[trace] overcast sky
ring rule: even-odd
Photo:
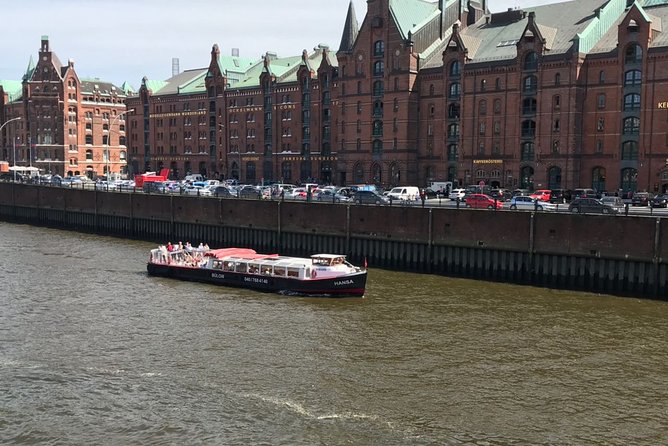
[[[232,48],[239,48],[241,56],[256,58],[270,50],[284,56],[300,55],[303,49],[311,50],[320,43],[328,44],[334,50],[338,49],[349,0],[178,0],[23,0],[3,2],[0,32],[0,79],[21,80],[31,55],[36,62],[42,34],[49,36],[50,46],[64,65],[73,58],[79,78],[96,77],[119,85],[126,80],[137,89],[143,76],[163,80],[171,76],[172,58],[179,58],[181,70],[208,66],[212,44],[217,43],[223,54],[230,54]],[[495,13],[509,8],[556,2],[553,0],[490,0],[488,8]],[[366,12],[366,0],[353,0],[360,25]]]

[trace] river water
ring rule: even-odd
[[[149,445],[644,445],[668,444],[668,303],[385,271],[371,268],[365,299],[321,299],[290,297],[147,277],[144,266],[152,244],[0,222],[0,386],[0,444]]]

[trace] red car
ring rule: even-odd
[[[483,194],[466,194],[466,207],[480,209],[499,209],[503,208],[503,202],[495,199],[487,195]]]
[[[537,200],[542,201],[549,202],[551,198],[551,190],[537,190],[531,194],[530,197]]]

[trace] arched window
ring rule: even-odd
[[[363,183],[365,182],[364,173],[364,169],[363,164],[359,163],[354,166],[353,171],[353,181],[356,183]]]
[[[624,62],[628,64],[629,63],[638,63],[642,61],[642,48],[637,44],[630,44],[625,51],[625,58]]]
[[[548,171],[548,189],[561,189],[561,168],[557,166],[552,166]]]
[[[382,181],[382,170],[380,165],[378,164],[374,164],[371,169],[372,173],[372,179],[375,185],[376,184],[380,184]],[[374,145],[375,147],[375,142]]]
[[[383,136],[383,121],[379,120],[374,120],[373,125],[372,133],[374,137],[379,136]]]
[[[522,122],[521,135],[523,137],[535,137],[535,134],[536,124],[534,120],[526,120]]]
[[[533,161],[534,159],[534,143],[532,142],[523,142],[521,148],[521,161],[527,162],[528,161]]]
[[[638,134],[640,126],[640,119],[636,117],[628,117],[623,120],[623,134]]]
[[[375,139],[372,144],[372,150],[374,154],[380,154],[382,151],[382,140],[376,139]]]
[[[538,66],[538,57],[536,53],[537,52],[531,52],[527,53],[524,59],[523,68],[525,70],[536,70]]]
[[[632,168],[626,168],[621,170],[621,183],[620,187],[624,192],[635,191],[637,190],[637,176],[638,174],[636,169]]]
[[[561,78],[560,73],[556,73],[555,76],[555,85],[558,86],[560,85],[560,80]]]
[[[522,104],[522,113],[525,114],[535,114],[536,112],[537,106],[537,102],[535,98],[531,97],[532,98],[527,98],[523,99]]]
[[[456,103],[450,103],[448,107],[448,118],[451,119],[459,119],[460,117],[460,105]]]
[[[384,85],[383,81],[378,80],[373,83],[373,94],[374,96],[378,96],[383,95],[384,91]]]
[[[458,145],[456,144],[449,144],[448,147],[448,161],[457,161],[458,159]]]
[[[529,166],[524,166],[520,171],[520,188],[533,189],[533,181],[534,171],[533,167]]]
[[[88,161],[92,161],[93,159],[93,151],[89,149],[90,150],[86,150],[85,154],[87,162]]]
[[[479,114],[482,115],[486,115],[487,113],[487,101],[483,99],[479,101]]]
[[[605,82],[605,72],[601,70],[599,73],[599,84],[604,84]]]
[[[629,70],[625,72],[624,79],[624,84],[625,86],[636,85],[640,85],[642,81],[642,75],[640,70],[639,70],[633,69],[635,70]]]
[[[598,191],[602,191],[606,190],[606,184],[605,186],[606,176],[606,172],[605,168],[601,167],[595,167],[592,171],[592,189]]]
[[[255,162],[251,161],[249,161],[246,166],[246,180],[250,183],[254,183],[256,179],[256,167]]]
[[[528,93],[535,92],[537,88],[537,78],[534,74],[529,76],[525,77],[523,83],[523,92]]]
[[[631,93],[624,96],[624,103],[623,108],[625,111],[634,110],[640,110],[640,103],[641,99],[640,94],[635,93]]]
[[[384,54],[384,41],[380,40],[379,40],[374,43],[374,56],[383,56]]]
[[[450,138],[454,138],[459,137],[459,124],[455,123],[448,125],[448,135],[446,135]]]
[[[625,141],[622,145],[621,160],[625,161],[636,160],[638,159],[638,143],[635,141]]]
[[[484,79],[480,81],[480,91],[483,92],[487,89],[486,88],[487,81]]]
[[[450,64],[449,76],[460,76],[461,74],[461,64],[457,59]]]
[[[449,91],[449,98],[451,98],[455,99],[460,97],[461,91],[461,84],[457,82],[450,84]]]
[[[375,61],[373,67],[373,75],[376,76],[383,76],[384,72],[384,61]]]

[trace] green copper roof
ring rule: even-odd
[[[0,80],[0,86],[2,86],[3,90],[8,94],[9,98],[9,102],[13,102],[21,98],[22,92],[22,84],[20,81],[8,80]]]
[[[149,80],[147,79],[145,83],[147,88],[152,91],[153,95],[154,94],[158,93],[161,89],[168,85],[168,81],[153,80]]]
[[[24,80],[28,80],[32,78],[33,73],[35,69],[35,64],[32,56],[31,54],[29,61],[28,66],[25,73],[23,78]]]
[[[422,0],[390,0],[390,10],[401,33],[404,39],[408,37],[408,32],[420,27],[422,25],[434,15],[438,13],[438,3],[433,3]]]
[[[668,0],[641,0],[636,3],[638,3],[644,7],[650,7],[657,6],[668,5]]]

